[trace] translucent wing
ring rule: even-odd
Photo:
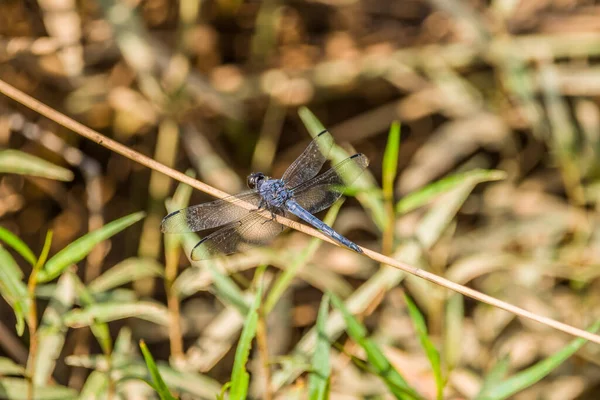
[[[253,212],[238,221],[233,222],[202,239],[193,249],[191,255],[192,260],[200,260],[212,258],[220,254],[227,255],[254,246],[267,244],[276,236],[283,231],[284,227],[280,224],[273,220],[266,218],[257,212]],[[275,212],[280,215],[285,215],[283,211]]]
[[[305,150],[287,169],[281,179],[285,182],[286,188],[293,188],[310,179],[316,176],[321,169],[326,160],[330,150],[334,142],[331,134],[327,131],[323,131],[316,137],[312,141]]]
[[[312,214],[319,212],[327,208],[340,198],[346,187],[356,180],[369,164],[368,158],[363,154],[356,154],[351,157],[347,158],[319,176],[292,189],[293,197],[299,205]]]
[[[247,191],[237,195],[193,206],[170,213],[162,220],[161,227],[162,232],[169,233],[180,233],[193,232],[218,227],[240,219],[245,217],[252,211],[242,207],[240,202],[248,202],[258,208],[261,198],[257,192],[253,191]]]

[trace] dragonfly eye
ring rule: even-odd
[[[258,187],[260,181],[264,179],[264,174],[260,173],[253,173],[247,177],[247,184],[250,189],[254,189]]]

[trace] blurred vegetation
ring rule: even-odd
[[[349,193],[346,200],[319,216],[356,243],[539,314],[596,332],[600,326],[600,234],[597,213],[600,196],[600,5],[588,0],[505,0],[307,1],[91,0],[7,0],[0,2],[0,79],[137,151],[231,194],[243,189],[245,176],[254,170],[280,176],[316,132],[327,126],[337,141],[331,160],[338,161],[357,151],[367,154],[372,164]],[[272,246],[207,262],[191,262],[187,257],[198,236],[162,236],[158,225],[166,213],[210,198],[82,138],[3,96],[0,101],[0,399],[120,398],[203,399],[370,398],[425,399],[595,399],[600,397],[600,347],[475,301],[352,252],[293,231],[280,236]]]

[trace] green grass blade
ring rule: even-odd
[[[33,252],[20,238],[10,231],[4,227],[0,227],[0,240],[2,241],[12,248],[17,252],[28,262],[33,266],[37,261],[37,259]]]
[[[108,270],[88,284],[88,289],[93,293],[98,293],[107,291],[136,280],[163,275],[162,265],[155,260],[150,258],[143,258],[133,257],[120,262]]]
[[[43,247],[39,257],[34,267],[33,271],[37,273],[43,266],[46,262],[47,261],[51,246],[52,242],[53,235],[53,231],[52,230],[48,230],[46,234],[46,235]]]
[[[60,251],[49,260],[47,262],[42,270],[38,274],[37,282],[46,282],[54,279],[60,275],[67,267],[80,261],[87,256],[92,249],[99,243],[111,237],[145,217],[145,212],[137,212],[114,221],[106,225],[101,228],[87,234],[73,242]]]
[[[382,173],[382,186],[385,197],[389,199],[393,199],[394,183],[397,173],[398,161],[400,145],[400,124],[396,121],[394,121],[391,126],[389,131],[388,138],[383,158]]]
[[[171,394],[160,373],[151,354],[143,340],[140,340],[140,347],[146,364],[151,376],[154,388],[158,394],[161,400],[175,400],[175,397]]]
[[[298,113],[304,124],[307,129],[313,138],[314,137],[325,129],[324,125],[320,121],[308,108],[304,107],[299,107]]]
[[[18,150],[7,149],[0,152],[0,173],[10,173],[34,176],[63,181],[69,181],[73,180],[73,172],[67,169],[53,164],[40,158]]]
[[[484,391],[477,396],[478,399],[492,399],[497,400],[509,398],[520,391],[531,386],[541,380],[582,347],[587,341],[581,338],[577,338],[551,356],[518,373],[499,384],[486,386]],[[590,332],[596,332],[600,327],[600,321],[596,321],[588,330]]]
[[[0,294],[12,308],[17,320],[17,331],[19,335],[23,335],[25,323],[25,318],[28,308],[28,294],[26,284],[22,281],[23,273],[9,252],[4,247],[0,246]]]
[[[475,398],[475,400],[487,400],[483,397],[480,396],[486,393],[491,390],[496,386],[500,384],[505,378],[507,372],[510,366],[510,356],[504,356],[496,362],[489,372],[487,373],[485,377],[479,393]]]
[[[249,375],[246,369],[246,365],[248,361],[252,342],[255,336],[258,322],[258,310],[262,297],[262,285],[259,284],[257,292],[253,303],[246,319],[236,351],[232,374],[230,396],[231,400],[241,400],[246,398],[248,389],[249,379]]]
[[[489,170],[478,169],[449,176],[441,179],[407,195],[396,204],[396,212],[399,214],[407,213],[426,204],[441,194],[447,192],[468,181],[474,184],[488,181],[492,181],[505,179],[506,175],[505,171],[495,170]]]
[[[329,298],[326,294],[322,300],[317,318],[316,327],[318,334],[317,341],[313,355],[312,366],[312,370],[309,376],[309,383],[308,388],[310,400],[325,400],[329,398],[330,366],[330,362],[329,358],[330,352],[330,345],[326,331],[326,325],[328,317],[329,302]]]
[[[231,384],[231,382],[226,382],[222,387],[220,392],[217,396],[217,400],[225,400],[227,399],[226,394],[227,396],[227,392],[230,388]]]
[[[442,374],[440,356],[438,351],[429,337],[425,320],[414,302],[408,297],[408,296],[404,296],[408,307],[409,313],[422,346],[432,367],[435,379],[437,392],[437,399],[440,400],[443,398],[443,391],[445,384]]]
[[[358,344],[363,348],[367,356],[368,364],[374,369],[376,374],[382,379],[392,394],[398,399],[420,399],[422,398],[407,382],[389,361],[377,344],[367,337],[367,330],[350,312],[341,300],[334,295],[330,294],[334,307],[342,313],[346,326],[346,330],[349,336]]]

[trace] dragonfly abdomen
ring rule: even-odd
[[[363,253],[359,246],[342,235],[303,208],[295,201],[292,199],[286,202],[286,207],[290,212],[303,220],[340,243],[345,246],[359,253]]]

